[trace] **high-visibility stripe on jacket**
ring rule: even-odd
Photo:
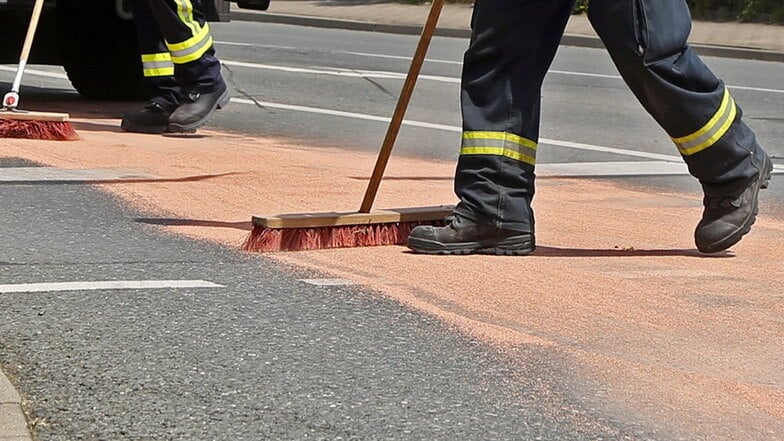
[[[172,43],[167,40],[166,45],[171,54],[172,61],[176,64],[184,64],[200,58],[204,53],[212,47],[213,41],[209,30],[209,26],[206,22],[192,37],[182,42]]]
[[[174,65],[171,56],[169,52],[162,52],[164,53],[142,54],[141,56],[143,71],[143,75],[146,77],[153,77],[170,76],[174,75]]]

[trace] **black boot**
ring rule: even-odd
[[[535,250],[535,239],[532,233],[502,229],[489,225],[479,224],[458,215],[454,215],[447,220],[447,225],[443,227],[419,226],[413,229],[408,239],[408,247],[417,253],[430,254],[485,254],[508,255],[529,255]]]
[[[221,82],[214,91],[206,93],[189,93],[182,98],[182,103],[170,116],[168,129],[170,132],[183,133],[188,133],[193,132],[208,121],[213,115],[216,109],[220,109],[226,105],[230,99],[230,94],[225,84]]]
[[[151,101],[140,111],[123,116],[121,123],[121,129],[125,131],[132,132],[154,134],[160,134],[166,132],[169,122],[171,111],[167,110],[159,104]]]
[[[722,191],[706,191],[704,202],[705,209],[701,220],[695,230],[695,242],[698,249],[704,253],[716,253],[727,249],[740,241],[743,236],[750,231],[751,227],[755,222],[758,211],[758,201],[759,191],[768,187],[772,171],[772,164],[766,155],[760,173],[739,189]]]

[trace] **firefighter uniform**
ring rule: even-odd
[[[514,232],[534,233],[534,218],[530,203],[534,195],[534,173],[539,139],[541,86],[555,54],[575,0],[476,0],[472,19],[472,38],[464,59],[461,93],[464,132],[455,180],[455,191],[460,200],[455,214],[476,223]],[[691,174],[700,180],[706,195],[737,192],[762,173],[770,173],[770,162],[741,116],[742,112],[723,83],[703,63],[686,42],[691,29],[691,17],[685,0],[590,0],[589,20],[602,40],[624,80],[643,106],[669,135],[687,164]]]
[[[228,100],[228,93],[220,71],[220,61],[216,58],[209,26],[201,9],[201,0],[135,0],[133,8],[134,21],[140,50],[144,76],[152,88],[151,103],[157,104],[165,113],[172,114],[190,97],[192,102],[204,95],[215,100],[210,94],[218,94],[220,99],[219,107]],[[200,109],[211,113],[217,103],[208,103],[207,107]],[[175,112],[173,118],[178,117]]]

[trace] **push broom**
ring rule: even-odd
[[[44,0],[36,0],[34,6],[11,91],[5,94],[0,112],[0,137],[9,138],[23,138],[47,140],[72,140],[77,139],[77,135],[73,127],[68,121],[70,115],[63,113],[37,112],[20,110],[18,108],[20,87],[22,78],[28,59],[43,6]]]
[[[286,214],[274,216],[256,216],[252,217],[253,229],[243,245],[244,250],[257,252],[290,251],[367,246],[404,244],[411,230],[418,225],[443,225],[445,218],[452,213],[452,206],[404,208],[372,211],[374,201],[423,63],[445,0],[433,0],[405,81],[362,202],[358,212],[333,212]]]

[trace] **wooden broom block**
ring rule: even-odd
[[[380,210],[367,213],[351,212],[294,213],[271,216],[253,216],[252,221],[253,225],[258,227],[276,229],[307,228],[358,225],[366,225],[388,223],[413,222],[420,222],[442,220],[453,213],[454,206],[433,206],[429,207],[416,207]]]
[[[30,111],[15,110],[11,111],[0,111],[0,119],[31,121],[33,120],[40,121],[65,122],[69,121],[69,114],[65,113],[42,112]]]

